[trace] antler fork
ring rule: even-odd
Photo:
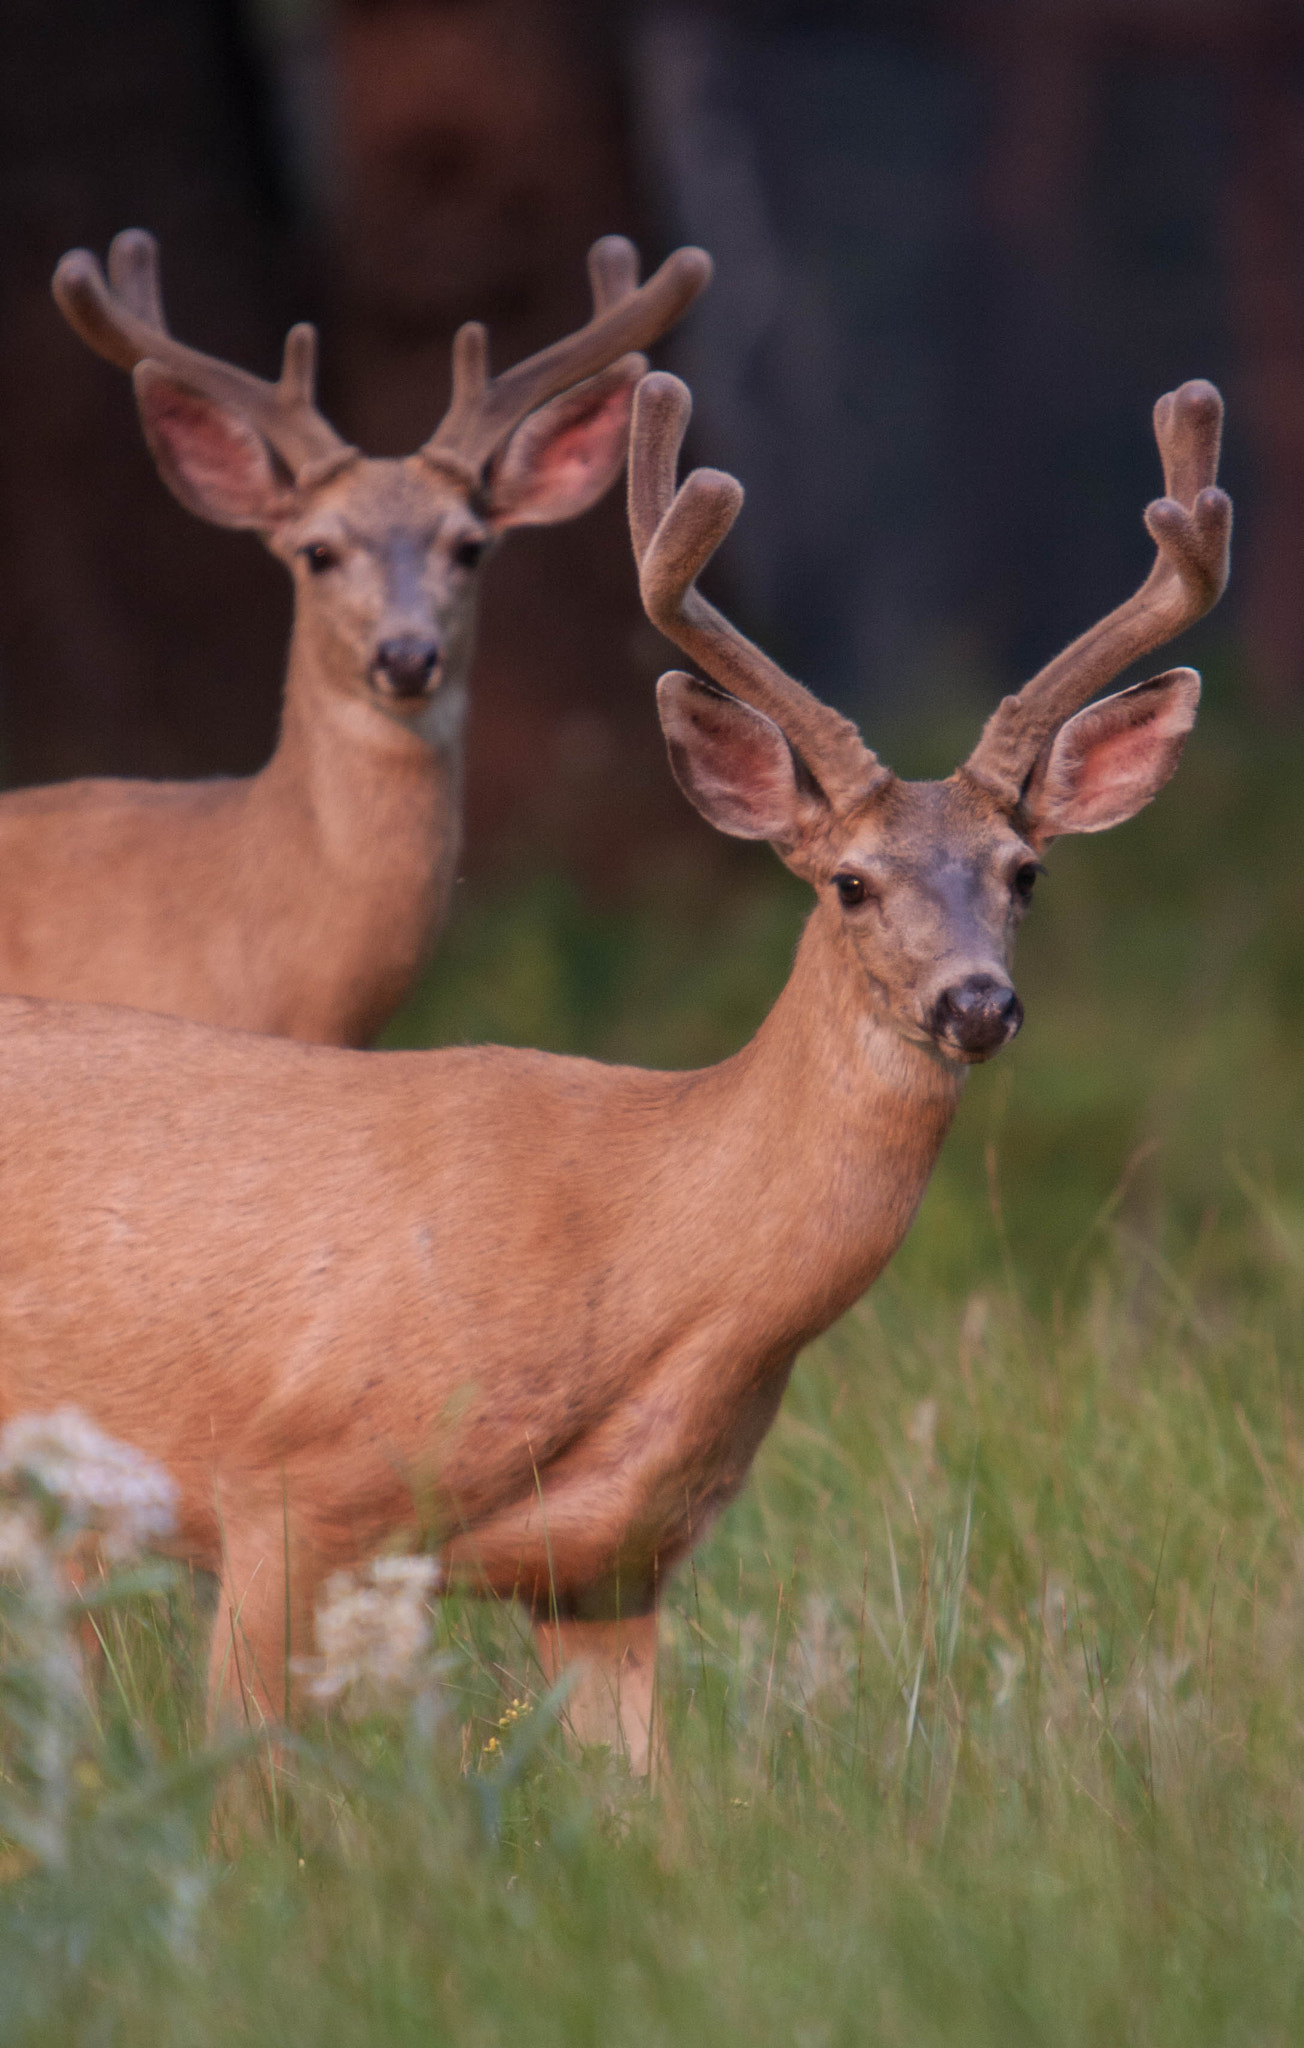
[[[143,229],[128,229],[118,234],[109,247],[107,281],[96,257],[85,248],[67,252],[55,270],[52,289],[60,309],[83,341],[116,366],[131,371],[141,360],[153,360],[208,396],[232,405],[257,427],[300,485],[318,482],[358,455],[317,409],[315,402],[317,335],[311,323],[298,323],[287,334],[280,378],[275,384],[181,343],[169,332],[162,299],[157,241]]]
[[[610,236],[594,244],[588,259],[595,313],[586,326],[493,378],[489,377],[487,331],[480,322],[468,322],[459,329],[453,343],[453,391],[448,413],[420,452],[428,461],[461,469],[477,480],[493,455],[521,421],[549,399],[651,343],[679,319],[709,280],[713,266],[707,252],[690,246],[676,250],[642,286],[637,285],[638,253],[623,237]]]
[[[1216,485],[1223,403],[1213,384],[1194,379],[1160,398],[1154,409],[1154,429],[1164,469],[1165,496],[1146,507],[1145,523],[1158,551],[1151,571],[1136,594],[1083,634],[1015,694],[1005,698],[994,711],[966,765],[967,772],[1012,807],[1019,802],[1042,749],[1066,720],[1131,662],[1177,635],[1211,608],[1222,593],[1228,577],[1232,507],[1229,499]]]
[[[886,774],[853,725],[789,676],[717,611],[696,589],[696,578],[735,523],[743,502],[743,487],[728,474],[704,467],[693,471],[675,491],[678,457],[692,408],[688,388],[674,376],[658,372],[643,379],[635,398],[629,467],[629,518],[644,607],[653,623],[728,692],[774,720],[837,810],[845,811],[863,800]]]

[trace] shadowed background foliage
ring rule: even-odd
[[[35,0],[9,0],[0,121],[0,736],[10,781],[97,771],[196,774],[251,768],[270,748],[289,607],[282,575],[250,538],[202,529],[165,495],[142,447],[126,382],[67,333],[47,293],[57,255],[137,222],[161,235],[169,304],[181,333],[266,372],[289,322],[309,312],[323,325],[325,399],[344,432],[377,454],[412,448],[443,409],[451,331],[468,316],[488,318],[500,363],[535,347],[583,311],[583,250],[599,231],[632,231],[650,261],[684,236],[708,243],[720,262],[713,291],[669,349],[697,393],[696,452],[744,478],[749,504],[716,581],[749,628],[806,679],[869,721],[962,702],[975,711],[1122,595],[1148,560],[1138,513],[1158,481],[1147,416],[1157,393],[1196,373],[1216,378],[1230,403],[1226,473],[1241,513],[1233,594],[1189,651],[1235,646],[1226,668],[1231,705],[1249,718],[1295,716],[1304,672],[1304,513],[1304,14],[1287,0],[919,0],[919,4],[688,6],[661,0],[75,0],[55,18]],[[494,564],[486,597],[470,759],[471,866],[541,851],[591,880],[623,872],[681,818],[661,765],[649,693],[662,652],[639,615],[620,507],[613,498],[573,528],[519,536]]]

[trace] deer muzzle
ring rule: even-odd
[[[1021,1002],[1012,986],[989,974],[973,974],[944,990],[935,1001],[929,1024],[930,1031],[942,1047],[969,1063],[989,1058],[1016,1035],[1024,1018]]]
[[[440,649],[434,641],[417,635],[407,634],[387,639],[378,646],[370,670],[372,684],[379,694],[396,700],[413,700],[429,694],[440,659]]]

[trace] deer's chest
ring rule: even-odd
[[[532,1488],[450,1541],[444,1555],[451,1578],[478,1583],[483,1590],[589,1618],[641,1611],[653,1603],[665,1575],[694,1545],[741,1487],[780,1404],[793,1361],[789,1356],[753,1369],[745,1383],[706,1389],[669,1378],[614,1408],[601,1423],[533,1476]]]

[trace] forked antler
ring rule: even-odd
[[[197,390],[237,408],[261,432],[301,485],[319,482],[356,455],[314,404],[317,331],[308,323],[297,324],[286,338],[281,378],[274,384],[180,343],[168,331],[161,293],[157,242],[143,229],[120,232],[109,248],[107,280],[95,256],[85,249],[68,252],[55,270],[53,290],[59,306],[81,339],[112,363],[129,370],[145,359],[155,361]],[[687,247],[674,252],[646,284],[638,287],[638,252],[621,236],[597,241],[588,256],[595,315],[585,327],[491,380],[488,375],[486,330],[477,322],[462,326],[454,341],[452,399],[446,416],[419,454],[474,486],[488,461],[522,419],[549,399],[655,340],[680,317],[709,280],[712,264],[704,251]]]
[[[642,286],[638,286],[638,253],[624,237],[610,236],[595,243],[588,256],[595,314],[586,326],[491,379],[488,373],[487,331],[480,322],[468,322],[457,331],[453,347],[453,390],[449,411],[420,454],[437,465],[453,466],[477,480],[491,457],[522,419],[549,399],[594,375],[625,355],[649,345],[679,319],[709,280],[713,264],[705,251],[690,246],[676,250]]]
[[[109,247],[107,280],[96,257],[85,248],[67,252],[55,270],[52,288],[60,309],[83,341],[116,366],[131,371],[142,359],[154,361],[205,395],[233,406],[256,427],[301,485],[320,481],[357,454],[321,414],[314,403],[317,334],[310,322],[293,326],[286,338],[280,378],[275,384],[178,342],[168,330],[161,292],[158,247],[154,237],[142,229],[119,232]]]
[[[1068,718],[1133,661],[1171,639],[1206,613],[1221,595],[1228,577],[1232,507],[1227,495],[1215,487],[1222,425],[1222,400],[1211,383],[1194,379],[1160,398],[1154,409],[1154,428],[1164,468],[1165,496],[1146,507],[1145,523],[1158,551],[1150,573],[1134,596],[1079,637],[1016,694],[1005,698],[989,719],[965,769],[1009,805],[1018,804],[1041,750]]]
[[[885,773],[852,724],[783,671],[723,617],[695,588],[695,579],[731,529],[743,504],[743,489],[735,478],[714,469],[695,469],[675,491],[678,457],[692,408],[688,388],[674,376],[658,372],[643,379],[635,398],[629,464],[629,518],[644,607],[651,621],[728,692],[774,720],[839,813],[862,801]]]

